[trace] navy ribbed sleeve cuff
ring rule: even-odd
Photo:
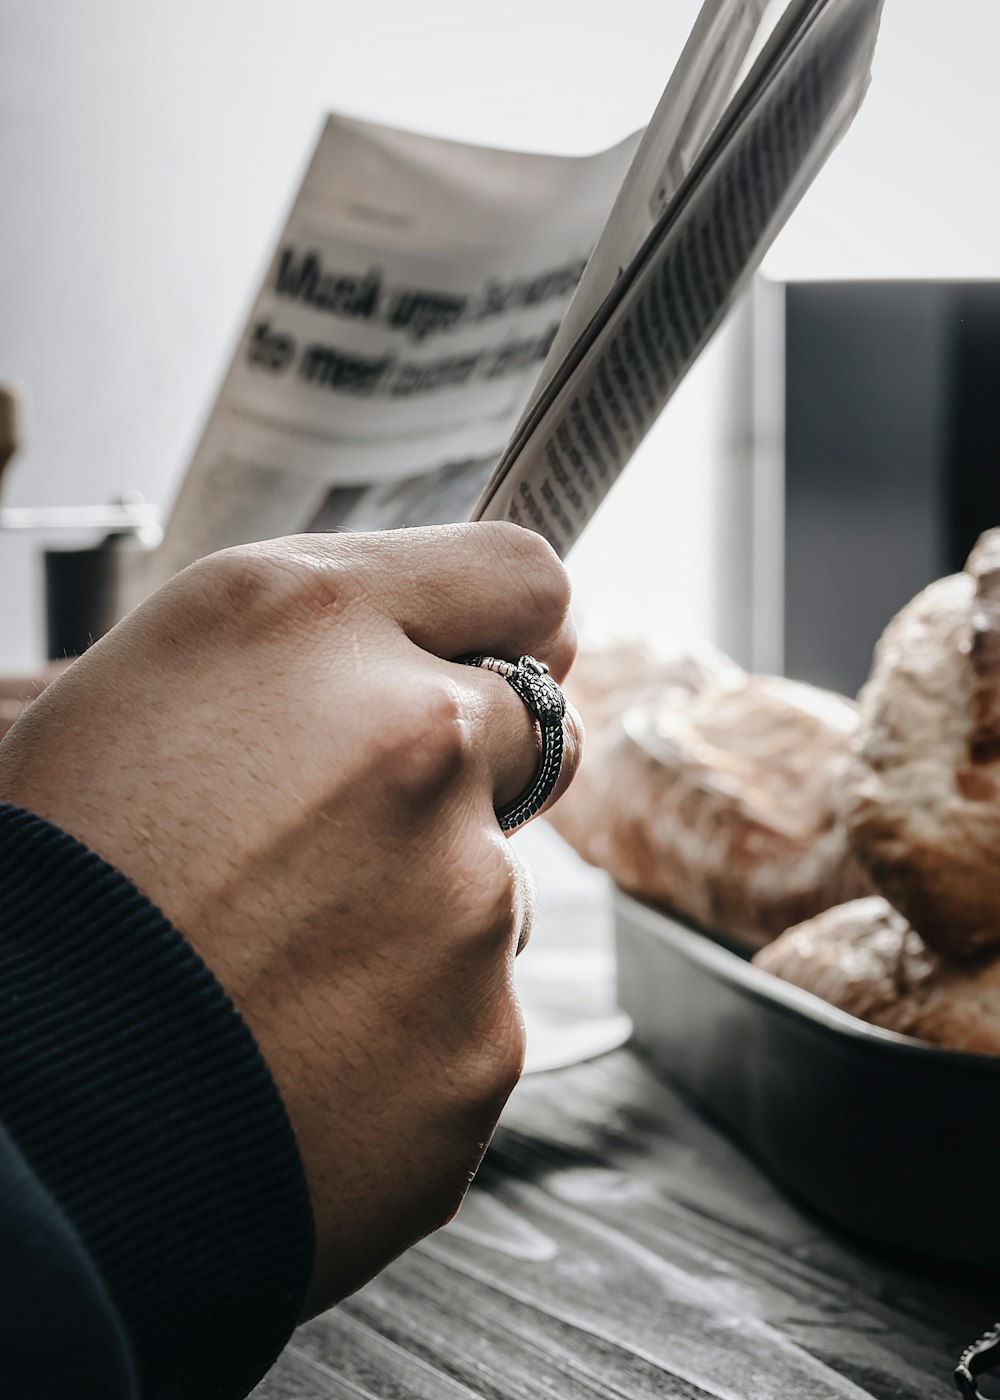
[[[0,803],[0,1118],[39,1178],[69,1218],[113,1297],[131,1341],[144,1398],[194,1396],[223,1400],[244,1395],[276,1357],[296,1322],[313,1267],[313,1217],[302,1164],[282,1100],[249,1030],[222,988],[191,946],[127,879],[69,835],[26,812]]]

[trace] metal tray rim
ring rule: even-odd
[[[716,979],[739,986],[750,997],[788,1015],[805,1021],[829,1036],[849,1039],[891,1055],[910,1056],[958,1069],[965,1066],[1000,1075],[1000,1056],[941,1047],[903,1034],[871,1025],[815,995],[760,969],[716,940],[712,933],[670,911],[646,901],[614,885],[614,901],[649,932],[671,945],[676,952]]]

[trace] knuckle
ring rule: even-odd
[[[510,1019],[497,1061],[497,1066],[501,1091],[505,1100],[517,1085],[523,1073],[526,1055],[526,1029],[520,1010],[516,1008],[515,1013]]]
[[[471,893],[475,902],[475,941],[483,940],[490,945],[501,944],[505,949],[513,944],[515,931],[520,927],[521,913],[521,884],[516,867],[504,841],[504,848],[493,859],[471,862]]]
[[[441,925],[442,945],[451,965],[466,968],[472,964],[482,969],[496,969],[506,967],[522,925],[524,911],[521,884],[517,870],[505,850],[498,854],[496,846],[509,846],[499,829],[484,842],[478,832],[478,823],[463,824],[457,842],[448,846],[440,886],[443,907],[448,917]]]
[[[466,1101],[475,1111],[497,1115],[520,1079],[523,1070],[526,1046],[524,1023],[518,1005],[511,995],[502,1002],[479,1041],[469,1052],[462,1076]]]
[[[571,586],[567,572],[555,551],[546,539],[536,532],[509,522],[481,522],[476,529],[489,532],[483,538],[497,558],[526,585],[542,621],[554,634],[569,611],[571,600]]]
[[[418,687],[398,688],[393,698],[393,714],[378,761],[397,793],[425,797],[454,781],[464,771],[471,760],[471,735],[463,704],[456,690],[448,682],[433,680]]]
[[[216,615],[221,614],[239,619],[252,619],[255,625],[268,620],[286,622],[301,614],[311,616],[339,609],[359,595],[358,580],[347,559],[333,550],[318,556],[308,551],[295,536],[288,539],[228,548],[199,560],[182,575]]]
[[[239,618],[272,605],[272,583],[267,566],[257,551],[243,547],[238,547],[217,552],[198,560],[177,577],[176,587],[184,592],[184,603],[196,622],[202,609],[214,617]]]
[[[185,571],[186,577],[199,586],[212,591],[232,591],[238,599],[244,592],[252,597],[262,584],[265,574],[259,554],[254,550],[241,546],[218,551],[199,559]]]
[[[571,669],[577,655],[578,643],[576,630],[571,614],[568,610],[563,615],[561,624],[548,640],[548,659],[550,668],[557,680],[564,678]]]
[[[555,630],[569,611],[571,603],[571,587],[568,573],[549,542],[536,532],[514,525],[515,534],[510,540],[510,553],[516,566],[530,584],[533,597],[539,611]]]
[[[338,547],[339,541],[319,552],[313,547],[309,537],[290,537],[258,547],[271,565],[284,607],[287,611],[313,619],[317,614],[326,615],[340,611],[364,594],[360,568],[347,550]]]

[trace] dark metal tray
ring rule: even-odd
[[[1000,1058],[942,1049],[871,1026],[750,965],[744,956],[657,908],[616,891],[615,906],[619,1002],[633,1019],[635,1043],[726,1126],[791,1193],[852,1235],[905,1256],[1000,1272],[1000,1213],[995,1204],[1000,1142]]]

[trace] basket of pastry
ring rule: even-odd
[[[584,857],[608,870],[615,881],[619,1000],[633,1018],[637,1044],[744,1142],[789,1190],[843,1229],[899,1254],[992,1270],[1000,1257],[1000,1215],[982,1209],[993,1193],[1000,1125],[992,1104],[1000,1092],[1000,536],[1000,529],[981,537],[962,574],[933,583],[890,622],[876,650],[871,675],[857,702],[779,677],[750,676],[714,652],[661,656],[638,644],[585,654],[569,690],[588,725],[589,754],[578,781],[553,813],[553,822]]]

